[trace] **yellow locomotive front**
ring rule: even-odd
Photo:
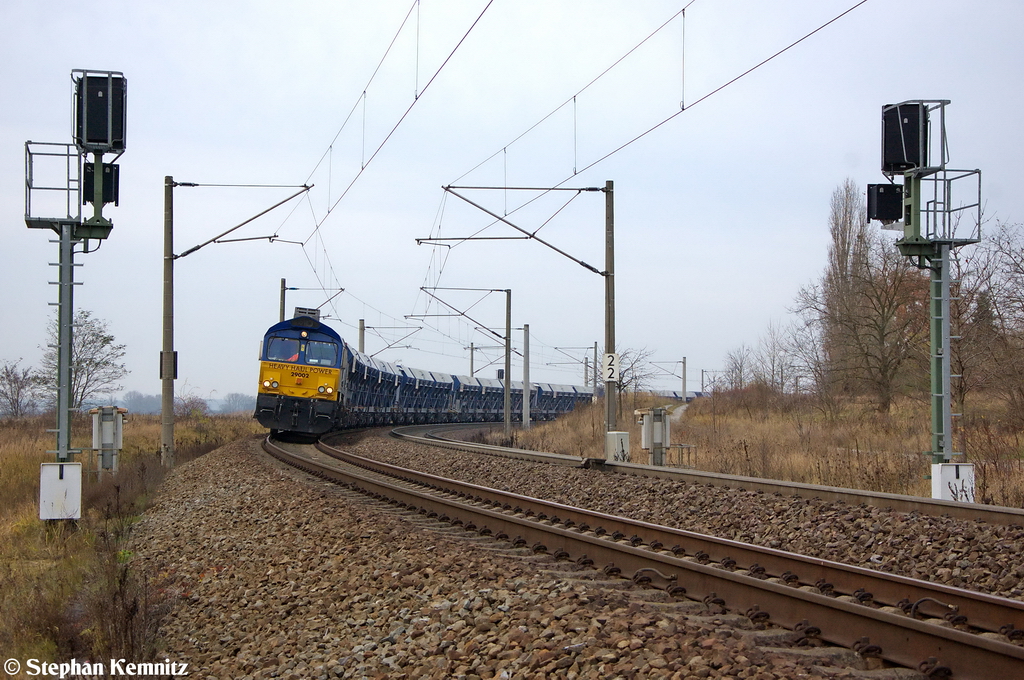
[[[262,344],[257,406],[255,416],[262,425],[276,431],[286,431],[320,434],[335,427],[339,417],[339,389],[342,342],[339,336],[330,328],[309,317],[299,317],[275,325],[269,329]]]

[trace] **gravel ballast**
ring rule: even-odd
[[[693,603],[673,603],[653,592],[581,578],[545,558],[516,555],[490,541],[470,540],[462,533],[280,466],[260,451],[258,440],[244,440],[221,448],[171,472],[156,504],[137,525],[133,539],[133,566],[150,574],[171,607],[161,626],[161,657],[188,664],[191,678],[650,678],[900,678],[921,677],[905,671],[859,672],[873,664],[847,652],[819,648],[785,650],[790,634],[758,630],[744,617],[718,616]],[[376,447],[396,444],[379,438]]]
[[[621,516],[889,572],[1015,599],[1024,599],[1024,529],[1018,526],[996,525],[894,511],[873,506],[849,504],[617,474],[437,448],[388,439],[383,429],[348,435],[342,448],[376,460],[498,489]]]

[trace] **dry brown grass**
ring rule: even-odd
[[[868,403],[853,399],[847,401],[833,420],[826,420],[806,395],[773,395],[754,388],[697,399],[672,424],[672,443],[695,445],[693,450],[670,449],[667,464],[689,466],[706,471],[903,494],[930,496],[930,457],[922,454],[930,448],[930,412],[928,403],[904,398],[897,401],[889,414],[880,414]],[[964,418],[955,420],[955,444],[976,467],[976,494],[980,502],[1024,508],[1024,441],[997,400],[974,397]],[[603,402],[581,407],[555,421],[514,433],[515,446],[584,457],[604,457]],[[630,432],[631,462],[648,463],[648,454],[640,449],[640,436],[632,409],[665,404],[650,396],[640,396],[635,403],[631,394],[619,417],[619,428]],[[499,444],[501,434],[491,434],[488,440]]]
[[[604,424],[605,408],[603,398],[595,402],[578,406],[575,410],[549,422],[536,423],[528,430],[516,429],[510,445],[528,449],[591,458],[604,458]],[[626,394],[621,401],[617,417],[617,430],[630,432],[632,462],[647,463],[646,456],[639,448],[640,430],[633,413],[637,409],[665,405],[664,400],[645,394],[636,395]],[[503,432],[488,433],[485,440],[496,444],[509,445],[503,441]]]
[[[73,658],[128,658],[133,661],[146,661],[155,651],[155,627],[162,603],[151,589],[149,575],[136,573],[122,543],[138,516],[144,511],[165,472],[159,461],[160,422],[158,416],[130,416],[124,430],[124,445],[117,475],[97,474],[93,455],[84,455],[83,520],[48,522],[38,520],[39,464],[55,460],[46,450],[55,448],[52,415],[21,419],[0,421],[0,545],[0,646],[10,658],[63,661]],[[175,439],[178,464],[227,442],[264,431],[249,417],[217,416],[177,422]],[[74,420],[72,446],[91,446],[91,419],[81,416]]]
[[[750,407],[756,395],[738,393],[719,395],[695,401],[687,410],[679,435],[697,446],[694,466],[707,471],[912,495],[928,495],[931,487],[925,478],[930,460],[921,454],[930,447],[928,407],[908,401],[897,404],[889,415],[879,414],[868,405],[850,401],[837,419],[828,422],[807,403],[797,397],[776,408]]]

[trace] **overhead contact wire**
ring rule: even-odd
[[[715,95],[804,41],[837,21],[867,2],[869,0],[861,0],[856,4],[782,49],[715,89],[701,97],[688,106],[666,118],[652,127],[582,168],[579,172],[583,172],[595,166],[659,128],[695,106]],[[560,186],[573,178],[570,176],[560,182],[555,186]]]
[[[856,4],[742,73],[698,99],[688,106],[672,114],[653,126],[580,169],[574,168],[573,174],[555,184],[554,188],[560,187],[571,180],[577,175],[590,169],[648,135],[687,111],[725,89],[845,16],[867,2],[869,0],[861,0]],[[587,88],[664,27],[673,19],[697,0],[692,0],[682,11],[673,15],[671,19],[663,24],[650,35],[604,71],[587,86]],[[549,193],[550,189],[539,194],[508,213],[513,214]],[[512,143],[518,140],[565,105],[563,104],[543,118],[522,134],[515,138]],[[491,160],[499,151],[492,155],[458,178],[456,182]],[[477,231],[473,236],[485,231],[499,222],[495,221]]]
[[[418,4],[419,0],[414,0],[402,22],[384,53],[363,89],[363,94],[368,90],[381,68],[388,55],[396,43],[398,38],[412,13],[412,11]],[[358,108],[363,95],[360,95],[354,103],[351,109],[327,149],[314,167],[306,181],[308,183],[330,151],[333,146],[347,125],[351,117]]]
[[[653,37],[680,15],[682,11],[674,13],[671,17],[599,74],[577,92],[504,146],[449,184],[456,184],[460,180],[488,162],[504,150],[521,139],[556,113],[570,103],[575,103],[576,98],[592,86]]]
[[[347,194],[366,169],[390,139],[418,102],[420,98],[416,98],[409,106],[373,153],[366,159],[364,164],[331,207],[328,212],[316,227],[318,230],[333,210]],[[458,50],[495,0],[490,0],[438,69],[434,73],[425,85],[420,93],[421,96],[428,90],[437,77],[454,56]]]
[[[699,98],[687,107],[681,99],[681,109],[667,118],[579,170],[574,166],[573,174],[554,186],[559,187],[581,172],[588,170],[629,146],[695,106],[715,95],[837,21],[867,2],[867,0],[861,0],[846,10],[717,88]],[[674,15],[646,38],[590,82],[587,86],[532,126],[509,143],[455,180],[457,182],[492,159],[499,153],[506,152],[508,146],[523,137],[571,101],[575,104],[575,98],[639,47],[671,22],[677,15],[685,17],[685,11],[697,0],[691,0],[682,10]],[[511,215],[548,193],[546,191],[511,211]],[[474,236],[497,224],[497,220],[475,232]],[[574,154],[575,152],[575,130],[576,118],[574,105]]]
[[[323,218],[315,222],[315,227],[313,231],[302,243],[307,244],[319,231],[323,224],[359,178],[379,152],[387,143],[415,105],[445,67],[478,24],[494,1],[490,0],[477,17],[444,61],[438,68],[401,117],[385,138],[369,158],[363,161],[360,169],[338,198],[331,204]],[[402,31],[412,13],[412,9],[418,6],[418,0],[413,4],[377,66],[361,96],[365,107],[365,93],[376,76]],[[358,98],[342,126],[336,134],[328,149],[318,162],[310,174],[311,178],[329,152],[359,105]],[[313,268],[316,274],[316,266],[310,263]],[[329,261],[325,248],[325,259]],[[333,265],[331,271],[333,277]],[[307,254],[307,263],[309,258]]]

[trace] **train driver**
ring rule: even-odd
[[[298,339],[275,337],[270,338],[267,353],[267,361],[280,361],[293,362],[298,361],[299,353],[299,343]]]

